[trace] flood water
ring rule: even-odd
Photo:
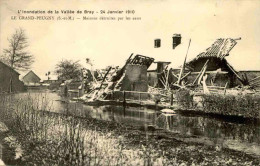
[[[168,132],[177,133],[182,136],[183,140],[197,142],[214,145],[219,145],[253,154],[260,155],[260,127],[259,123],[254,123],[249,121],[243,122],[236,120],[230,120],[211,117],[202,116],[177,114],[169,116],[161,113],[157,110],[148,109],[143,107],[127,107],[125,108],[121,106],[90,106],[79,103],[71,102],[67,102],[55,93],[46,93],[40,95],[40,98],[48,99],[50,107],[52,111],[65,113],[64,111],[83,117],[88,116],[98,119],[109,121],[113,121],[127,125],[143,126],[148,125],[152,125],[158,128],[167,130]],[[39,97],[39,93],[31,93],[32,96],[36,95]],[[25,94],[18,94],[19,98]]]

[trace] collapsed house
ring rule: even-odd
[[[154,60],[153,58],[148,57],[141,55],[136,55],[132,58],[133,54],[132,54],[127,60],[125,64],[122,68],[116,68],[112,71],[112,67],[108,68],[101,81],[92,81],[93,85],[92,86],[92,90],[82,97],[85,99],[88,98],[88,101],[92,101],[100,99],[114,99],[114,98],[118,99],[127,97],[128,98],[147,98],[148,95],[144,93],[144,94],[139,93],[134,95],[134,92],[148,92],[147,70]]]
[[[212,45],[203,52],[199,54],[193,59],[187,62],[186,63],[187,54],[182,66],[179,68],[169,68],[169,64],[172,62],[165,62],[161,61],[157,62],[157,68],[154,70],[148,70],[148,82],[150,86],[159,89],[169,90],[183,88],[187,88],[200,91],[201,87],[206,87],[207,89],[217,93],[221,90],[225,90],[228,88],[232,88],[241,86],[246,87],[255,88],[260,85],[260,76],[255,72],[244,72],[246,71],[239,72],[235,70],[226,58],[237,43],[238,39],[225,38],[220,38],[215,41]]]
[[[208,76],[206,82],[207,85],[224,86],[231,88],[237,85],[235,80],[240,79],[240,81],[244,83],[242,79],[241,80],[240,78],[237,71],[229,64],[225,57],[228,56],[233,47],[237,44],[237,40],[229,38],[225,39],[221,38],[215,41],[212,45],[212,46],[208,48],[203,52],[198,55],[193,59],[185,64],[185,67],[190,71],[191,71],[190,75],[188,75],[186,80],[188,84],[196,84],[196,79],[199,75],[206,75]],[[197,79],[198,82],[200,80],[198,79]],[[200,82],[197,83],[200,84]]]
[[[154,62],[154,58],[141,55],[130,56],[122,68],[114,68],[110,67],[103,71],[103,74],[97,79],[92,73],[93,80],[86,81],[91,85],[88,92],[81,98],[88,101],[109,99],[110,100],[123,100],[127,99],[138,100],[145,100],[149,99],[155,100],[158,95],[161,100],[162,95],[167,101],[170,97],[172,103],[173,89],[186,88],[197,91],[203,88],[204,94],[206,89],[209,93],[209,88],[215,92],[213,93],[219,93],[219,90],[224,90],[224,94],[226,93],[226,89],[235,87],[239,85],[245,86],[250,85],[250,80],[257,86],[259,82],[260,76],[252,79],[248,80],[246,75],[238,72],[233,68],[226,58],[239,39],[221,38],[215,41],[210,47],[190,61],[186,62],[187,53],[183,65],[179,68],[168,68],[171,62],[161,61]],[[153,70],[147,70],[152,64],[156,64],[157,68]]]

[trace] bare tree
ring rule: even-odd
[[[81,76],[81,68],[82,68],[80,64],[79,65],[79,61],[75,61],[75,62],[71,60],[63,60],[59,62],[56,66],[55,72],[58,76],[58,79],[62,80],[66,80],[70,79],[79,80]]]
[[[28,39],[25,34],[25,30],[21,28],[17,29],[16,29],[15,33],[10,37],[12,38],[8,38],[9,46],[9,47],[3,50],[4,55],[1,59],[12,68],[14,69],[21,70],[26,70],[30,69],[31,65],[34,61],[34,57],[27,51],[27,47],[29,46],[28,41]]]

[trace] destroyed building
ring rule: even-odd
[[[193,59],[185,64],[186,68],[191,71],[191,73],[187,78],[187,82],[191,83],[195,80],[199,73],[203,72],[203,68],[205,68],[204,74],[208,74],[208,78],[206,82],[208,86],[209,85],[224,86],[227,84],[228,87],[233,87],[237,85],[235,80],[239,79],[238,76],[237,72],[228,62],[225,57],[230,55],[228,54],[237,43],[238,42],[234,39],[229,38],[225,39],[221,38],[215,41],[212,45],[203,52],[198,55]]]
[[[91,89],[81,98],[90,102],[96,100],[119,100],[124,101],[128,99],[133,100],[153,100],[157,98],[157,96],[162,96],[172,100],[173,90],[181,88],[186,88],[198,91],[203,87],[203,91],[210,91],[214,92],[221,91],[225,94],[227,88],[231,88],[239,85],[239,83],[243,85],[248,85],[249,81],[232,67],[226,58],[239,39],[223,38],[219,38],[208,48],[199,54],[193,59],[187,62],[186,61],[188,50],[183,65],[178,68],[170,68],[171,61],[158,61],[154,62],[154,58],[136,54],[132,59],[133,54],[129,57],[124,66],[115,70],[111,70],[112,66],[104,71],[100,78],[94,81],[91,81]],[[181,42],[181,35],[177,35],[176,43],[179,45]],[[258,79],[253,78],[254,84],[258,83]],[[149,68],[152,64],[157,67],[152,69]],[[189,50],[190,41],[188,48]]]
[[[101,81],[96,80],[92,85],[92,89],[89,93],[85,95],[90,101],[101,99],[116,98],[116,99],[129,98],[146,98],[149,96],[147,95],[148,87],[147,70],[152,63],[153,63],[154,59],[141,55],[136,55],[132,58],[133,54],[128,58],[125,64],[122,68],[116,68],[116,70],[112,70],[112,67],[109,68]]]

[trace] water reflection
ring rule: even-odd
[[[254,142],[260,144],[260,126],[258,125],[250,124],[246,124],[232,123],[205,117],[191,117],[183,116],[179,115],[169,116],[160,115],[157,120],[157,125],[170,131],[179,133],[183,135],[188,135],[201,136],[210,138],[215,139],[219,138],[220,139],[228,139],[239,140],[243,142],[247,142],[250,143]]]
[[[222,120],[215,119],[206,117],[196,116],[194,117],[177,114],[169,116],[154,110],[143,108],[130,107],[124,108],[121,106],[102,106],[96,107],[83,105],[75,107],[75,102],[72,107],[70,107],[70,113],[81,117],[88,116],[98,119],[112,121],[139,126],[148,125],[153,125],[159,128],[165,129],[171,132],[178,133],[182,135],[191,136],[200,136],[207,137],[213,140],[216,139],[230,139],[237,140],[250,143],[254,142],[260,145],[260,126],[255,124],[248,124],[229,122]]]
[[[89,106],[79,103],[70,102],[66,101],[59,96],[55,93],[49,93],[45,96],[41,96],[52,100],[51,101],[52,111],[72,114],[77,116],[86,117],[90,117],[103,120],[110,121],[140,126],[147,125],[153,125],[158,128],[162,128],[167,130],[171,132],[178,133],[182,135],[187,136],[205,137],[211,140],[235,140],[240,142],[249,143],[260,144],[260,125],[247,123],[239,123],[222,120],[212,118],[197,116],[187,116],[178,114],[171,116],[167,116],[157,111],[145,108],[139,107],[138,108],[134,107],[110,106]]]

